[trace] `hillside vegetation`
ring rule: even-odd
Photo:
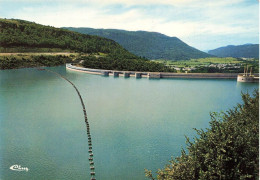
[[[236,46],[230,45],[225,47],[221,47],[213,50],[208,51],[208,53],[216,56],[223,57],[233,57],[240,58],[238,57],[251,58],[259,58],[259,44],[246,44],[244,45],[240,45]]]
[[[136,56],[130,53],[118,44],[112,40],[107,39],[100,37],[82,34],[76,32],[72,32],[68,30],[51,27],[38,24],[22,20],[10,19],[0,19],[0,46],[1,44],[0,52],[41,52],[48,51],[52,52],[63,51],[67,51],[89,53],[109,53],[117,51],[117,53],[124,54],[125,57],[130,58],[136,58]]]
[[[136,71],[155,72],[176,72],[175,70],[165,66],[161,63],[158,63],[150,61],[146,59],[124,59],[114,55],[109,55],[104,57],[86,56],[80,59],[85,61],[81,64],[85,67],[87,68],[104,69],[113,70],[132,71]]]
[[[0,69],[8,69],[25,68],[30,67],[49,66],[55,66],[64,64],[67,62],[72,60],[72,58],[68,56],[62,55],[41,55],[23,54],[19,54],[17,55],[1,55],[0,58]]]
[[[198,137],[194,139],[194,143],[187,138],[187,146],[188,154],[183,149],[181,156],[175,159],[172,159],[168,165],[164,169],[157,171],[157,178],[160,179],[183,180],[195,180],[199,179],[204,180],[217,180],[221,179],[226,180],[236,180],[240,179],[255,180],[259,180],[259,102],[259,93],[257,89],[252,97],[248,94],[242,94],[243,104],[239,104],[234,108],[222,114],[212,113],[211,116],[210,128],[206,130],[197,130]],[[146,176],[154,180],[151,171],[146,170]]]
[[[171,37],[158,33],[154,32],[136,31],[129,31],[110,29],[103,29],[81,28],[77,28],[67,27],[66,29],[86,34],[92,35],[96,35],[111,39],[117,42],[124,47],[124,48],[138,56],[144,57],[146,58],[156,60],[154,59],[177,60],[182,60],[194,58],[200,58],[211,57],[213,56],[198,50],[188,45],[176,37]]]
[[[124,70],[128,67],[132,70],[138,70],[143,71],[149,69],[156,69],[159,71],[165,71],[166,68],[161,64],[153,62],[148,62],[148,60],[139,57],[129,52],[114,41],[101,37],[77,33],[78,32],[72,32],[68,30],[46,26],[22,20],[8,19],[0,19],[0,52],[4,53],[13,52],[31,52],[31,55],[17,54],[19,55],[9,55],[7,54],[0,57],[0,69],[8,69],[25,67],[46,66],[51,66],[63,64],[71,61],[77,58],[77,62],[84,59],[89,59],[88,65],[92,63],[91,68],[95,68],[99,64],[101,64],[103,68],[115,67],[119,70]],[[78,52],[76,58],[74,58],[67,56],[33,55],[36,52]],[[86,57],[94,55],[93,57],[104,57],[102,58],[96,58],[94,63],[90,61],[95,59]],[[106,66],[109,64],[113,66]],[[137,69],[132,69],[134,67]]]

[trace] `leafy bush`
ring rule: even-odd
[[[171,160],[169,164],[163,169],[157,172],[157,179],[163,179],[184,180],[201,179],[205,180],[212,179],[234,180],[241,179],[250,179],[254,180],[259,178],[259,164],[258,166],[259,157],[259,92],[255,90],[253,98],[248,94],[242,94],[243,104],[239,104],[234,109],[222,114],[212,113],[211,116],[210,128],[205,131],[196,129],[198,136],[193,143],[187,137],[187,145],[188,153],[187,155],[183,149],[181,156]],[[151,171],[146,170],[146,176],[154,180]]]

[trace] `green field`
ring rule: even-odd
[[[179,69],[186,68],[193,68],[197,69],[191,71],[195,73],[202,72],[200,73],[211,72],[222,72],[226,73],[230,72],[237,73],[241,73],[244,71],[244,67],[248,66],[248,68],[253,68],[253,73],[258,73],[259,71],[259,59],[249,58],[236,58],[228,57],[224,58],[216,57],[212,57],[208,58],[193,59],[187,60],[174,61],[162,60],[155,60],[155,62],[159,62],[163,64],[172,68],[181,68]],[[178,72],[185,72],[182,70],[178,70]]]
[[[169,66],[187,67],[192,67],[204,65],[217,64],[239,64],[244,63],[244,60],[230,57],[224,58],[212,57],[210,58],[203,58],[197,59],[185,60],[175,61],[157,60],[157,61]]]

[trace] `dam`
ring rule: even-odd
[[[175,73],[155,72],[148,72],[128,71],[111,70],[95,69],[80,67],[70,64],[66,64],[66,69],[74,71],[82,72],[91,74],[95,74],[99,75],[108,76],[113,75],[111,76],[117,77],[122,76],[126,78],[131,77],[140,78],[145,77],[151,79],[170,78],[189,78],[208,79],[237,79],[238,73]]]
[[[259,74],[253,74],[252,71],[252,66],[249,74],[248,71],[248,65],[245,69],[244,67],[244,73],[238,74],[237,79],[238,82],[248,82],[252,83],[253,82],[258,82],[259,84]]]

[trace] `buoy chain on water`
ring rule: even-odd
[[[91,176],[91,180],[96,180],[95,177],[95,173],[93,154],[94,156],[92,149],[92,143],[91,139],[89,123],[88,122],[87,115],[84,103],[80,93],[75,85],[69,80],[65,77],[58,73],[47,69],[43,69],[37,68],[39,70],[45,70],[52,73],[57,74],[55,75],[59,76],[68,82],[73,86],[77,93],[80,99],[84,115],[84,117],[87,129],[88,138],[88,142],[89,150],[88,149],[89,154],[90,170],[91,170],[90,174]]]

